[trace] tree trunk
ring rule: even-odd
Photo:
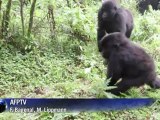
[[[48,18],[50,25],[50,26],[51,35],[52,39],[55,34],[55,30],[54,32],[55,28],[55,22],[54,18],[53,5],[48,5]]]
[[[33,0],[31,7],[30,13],[30,17],[29,22],[28,32],[27,36],[30,37],[31,32],[33,24],[33,16],[35,8],[36,0]]]
[[[10,17],[11,4],[12,0],[8,0],[8,2],[6,6],[6,12],[4,12],[3,16],[3,20],[4,24],[3,22],[4,25],[1,27],[3,27],[2,30],[3,28],[3,33],[2,33],[5,38],[8,34],[9,25]]]
[[[20,9],[21,19],[22,27],[22,31],[23,37],[25,33],[24,32],[24,22],[23,9],[24,3],[23,5],[24,1],[25,0],[20,0]]]
[[[1,12],[2,0],[0,0],[0,12]]]
[[[65,0],[67,1],[67,6],[70,7],[71,7],[69,0]]]
[[[2,0],[0,0],[0,40],[2,37],[2,18],[1,17],[2,13],[1,12]]]

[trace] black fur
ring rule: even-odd
[[[133,29],[133,18],[131,12],[128,10],[123,8],[119,8],[117,4],[114,0],[107,0],[102,3],[102,7],[99,9],[98,16],[98,21],[97,38],[99,51],[101,51],[101,49],[99,45],[99,42],[106,33],[121,32],[123,33],[129,38]]]
[[[157,10],[160,9],[160,0],[140,0],[138,3],[138,9],[141,14],[144,14],[145,10],[148,10],[150,4],[152,6],[153,10]]]
[[[108,63],[107,74],[107,79],[111,78],[111,80],[109,84],[109,86],[113,86],[121,77],[122,80],[118,83],[117,84],[117,88],[106,91],[118,95],[121,93],[119,92],[124,92],[126,91],[133,86],[138,87],[146,83],[147,84],[151,86],[153,88],[160,88],[160,79],[156,77],[155,67],[154,63],[152,59],[143,49],[132,42],[123,34],[119,32],[115,32],[108,35],[104,36],[100,42],[100,43],[102,50],[102,55]]]

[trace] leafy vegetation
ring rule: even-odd
[[[111,89],[106,85],[105,76],[105,67],[103,64],[103,60],[97,49],[96,35],[97,19],[97,11],[101,4],[98,0],[85,0],[80,2],[77,0],[72,1],[72,0],[30,0],[25,0],[25,4],[23,4],[23,19],[22,21],[21,6],[20,1],[16,0],[1,1],[2,2],[0,12],[1,28],[6,27],[6,29],[0,32],[0,89],[1,93],[0,94],[1,98],[9,97],[54,98],[117,98],[117,97],[103,91],[106,89]],[[155,104],[148,108],[144,108],[124,111],[98,112],[89,113],[85,112],[69,113],[54,113],[56,114],[44,113],[26,114],[4,113],[0,114],[0,120],[17,120],[19,119],[24,120],[32,119],[39,120],[48,120],[52,119],[61,120],[61,119],[68,120],[75,119],[79,120],[81,119],[110,120],[119,119],[117,120],[131,119],[135,120],[158,119],[160,118],[160,104],[157,100]],[[132,36],[132,40],[143,47],[154,59],[158,73],[160,74],[160,29],[160,16],[159,18],[160,11],[154,11],[151,9],[142,16],[136,11],[136,0],[121,1],[121,5],[133,11],[135,27]],[[130,89],[127,95],[121,96],[128,98],[145,97],[160,98],[160,90],[154,90],[146,86],[139,89],[136,88]],[[7,13],[7,5],[9,1],[11,1],[11,7],[8,14],[9,16],[7,26],[5,22],[2,27],[3,19]],[[35,8],[33,12],[33,21],[30,18],[32,5],[33,1],[36,1]],[[34,22],[29,26],[29,22]]]

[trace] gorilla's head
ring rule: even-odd
[[[100,42],[101,49],[100,51],[103,57],[107,59],[108,59],[111,53],[116,52],[123,46],[130,43],[129,42],[129,41],[127,37],[122,33],[118,32],[113,32],[115,33],[111,33],[107,35],[107,34],[104,36]]]
[[[101,6],[102,14],[102,19],[105,21],[111,21],[115,15],[117,10],[117,3],[113,0],[106,0],[102,2],[102,8]]]

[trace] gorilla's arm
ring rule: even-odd
[[[107,79],[111,78],[110,83],[109,81],[109,86],[113,86],[121,77],[122,69],[119,62],[119,59],[116,58],[119,58],[115,55],[113,55],[108,59],[110,59],[108,63],[107,74]]]
[[[105,30],[105,26],[103,22],[101,17],[101,13],[98,13],[98,24],[97,33],[97,37],[98,47],[99,51],[101,51],[100,44],[101,43],[99,43],[102,38],[105,34],[106,33]]]

